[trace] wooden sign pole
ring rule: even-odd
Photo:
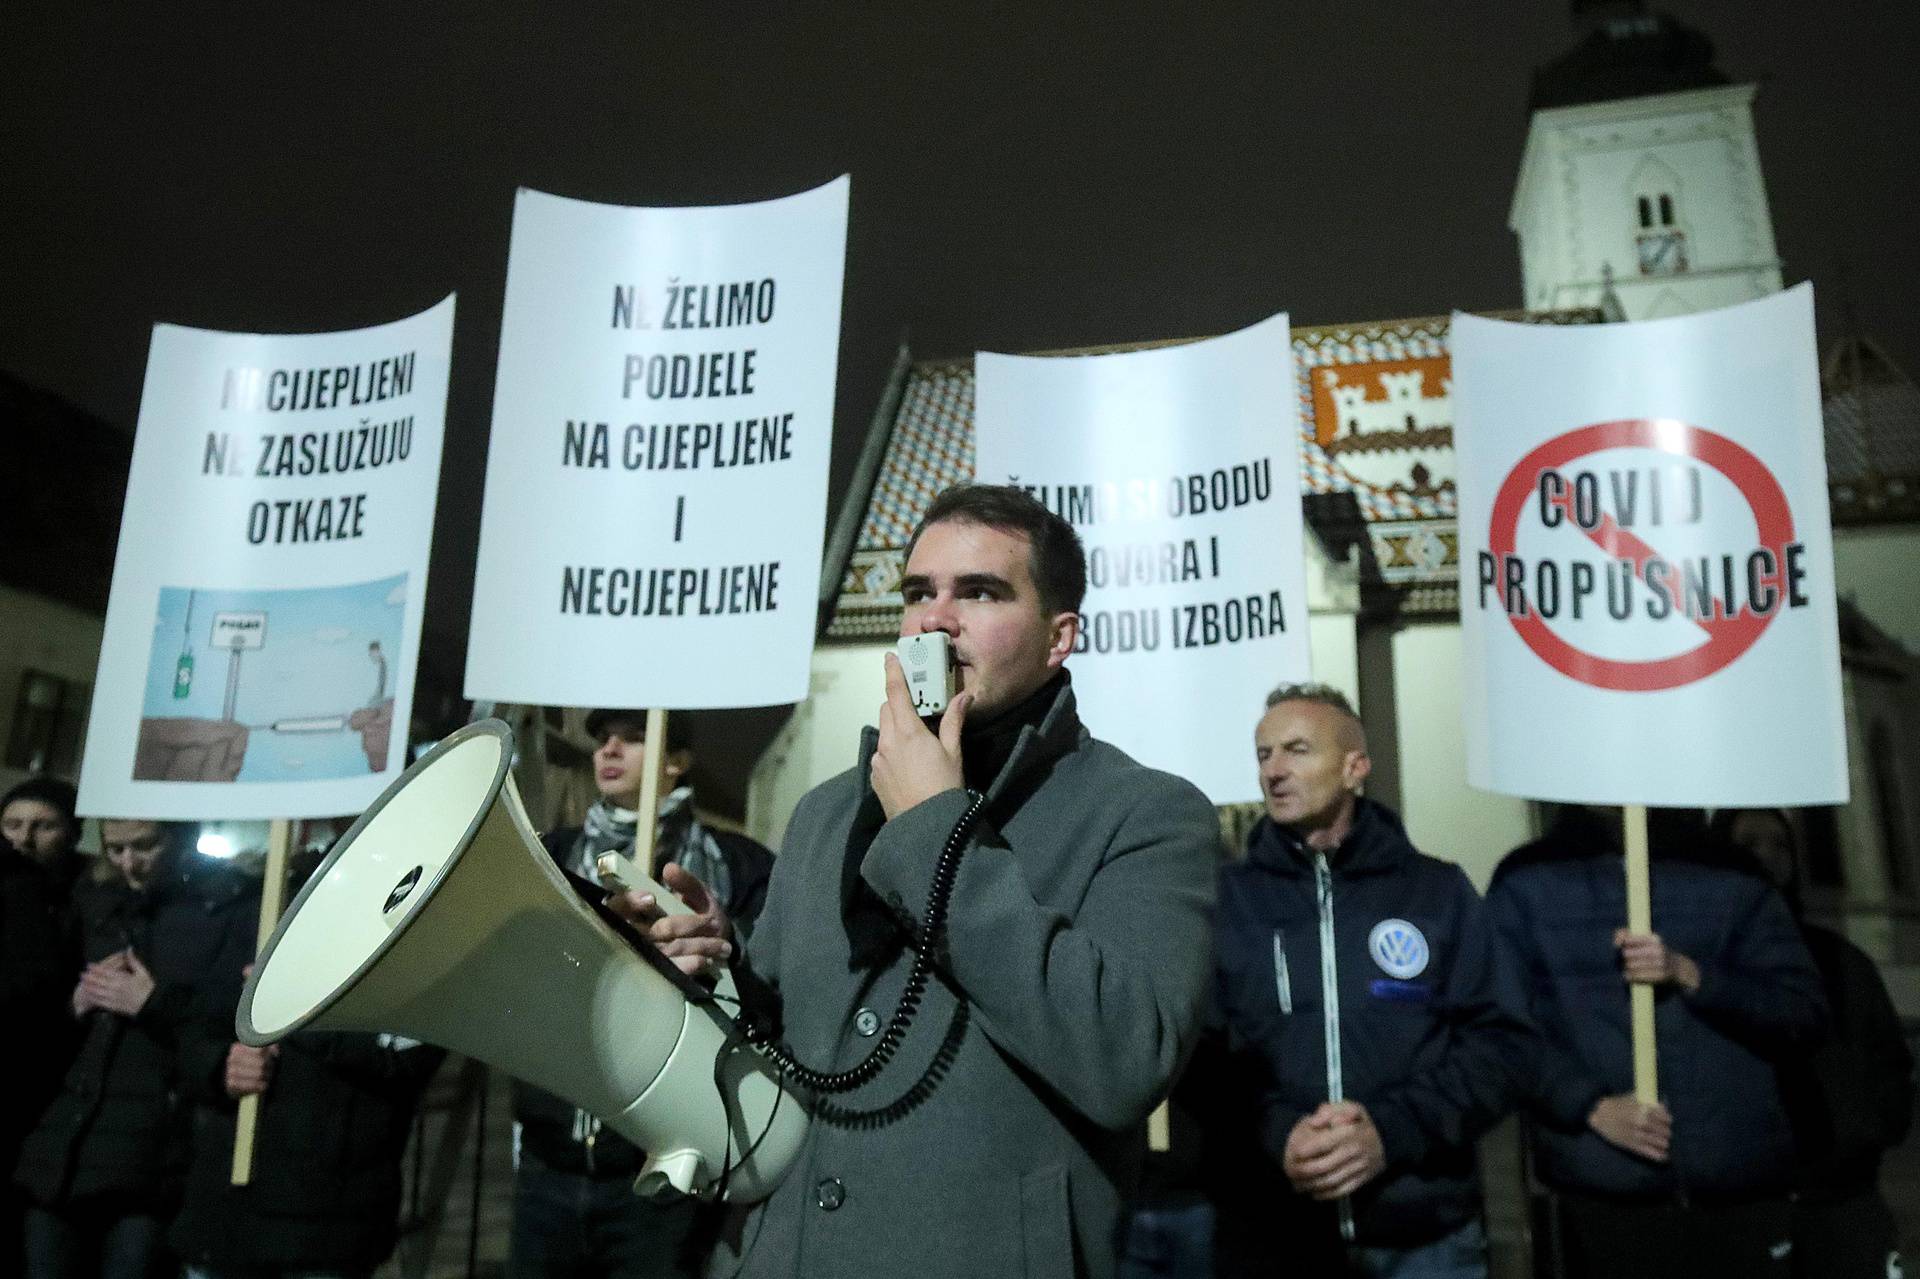
[[[1644,805],[1627,805],[1623,810],[1628,929],[1635,934],[1652,934],[1649,853],[1647,810]],[[1655,1031],[1655,990],[1651,985],[1636,983],[1630,986],[1631,1031],[1635,1098],[1645,1106],[1659,1101]]]
[[[1169,1102],[1163,1102],[1150,1114],[1148,1122],[1149,1151],[1160,1153],[1169,1152],[1171,1142]]]
[[[642,785],[640,794],[633,859],[641,874],[657,879],[653,865],[664,758],[666,752],[667,710],[652,708],[646,714]]]
[[[271,822],[268,851],[264,871],[256,937],[256,956],[270,938],[284,908],[292,823],[285,819],[276,819]],[[251,1180],[260,1098],[257,1094],[239,1098],[230,1179],[232,1185],[247,1185]]]

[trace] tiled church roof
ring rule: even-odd
[[[911,529],[933,497],[946,487],[973,478],[973,436],[974,372],[972,359],[916,363],[911,368],[852,551],[842,573],[839,597],[825,634],[830,640],[885,637],[898,629],[900,558]],[[1442,316],[1364,324],[1298,328],[1291,332],[1300,405],[1303,494],[1351,493],[1367,521],[1449,519],[1455,514],[1451,480],[1425,492],[1370,484],[1348,475],[1313,436],[1312,370],[1334,365],[1446,356],[1448,319]],[[1557,323],[1597,321],[1597,312],[1580,311],[1517,317]],[[1075,354],[1143,349],[1168,343],[1141,343],[1069,352]]]
[[[1402,608],[1418,612],[1449,612],[1453,595],[1455,491],[1450,477],[1424,488],[1370,483],[1351,474],[1316,438],[1313,374],[1332,366],[1447,357],[1449,319],[1441,316],[1358,324],[1295,328],[1291,333],[1299,409],[1303,494],[1349,494],[1372,535],[1370,563],[1386,584],[1403,591]],[[826,632],[828,639],[886,638],[897,630],[902,553],[913,526],[937,492],[973,477],[974,369],[970,359],[918,363],[911,367]],[[1836,522],[1920,518],[1920,391],[1875,344],[1851,338],[1835,345],[1827,358],[1824,380],[1826,442]],[[1507,313],[1501,317],[1543,323],[1598,323],[1597,310],[1538,314]],[[1060,353],[1085,354],[1142,349],[1170,343],[1140,343]]]
[[[1870,339],[1851,337],[1838,340],[1830,349],[1822,369],[1826,448],[1833,516],[1837,524],[1920,519],[1920,388]]]

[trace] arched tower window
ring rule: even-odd
[[[1663,276],[1680,274],[1688,270],[1689,249],[1686,231],[1678,219],[1678,197],[1683,188],[1680,174],[1657,155],[1648,154],[1636,165],[1623,189],[1623,193],[1630,201],[1635,221],[1630,230],[1641,276]]]

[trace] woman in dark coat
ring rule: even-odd
[[[1896,1222],[1877,1182],[1882,1155],[1905,1139],[1914,1103],[1914,1061],[1878,968],[1866,953],[1835,931],[1807,922],[1798,888],[1798,843],[1791,820],[1780,809],[1725,810],[1715,815],[1715,831],[1753,856],[1785,898],[1818,970],[1830,1012],[1829,1032],[1805,1054],[1782,1064],[1780,1076],[1800,1165],[1792,1210],[1795,1276],[1872,1279],[1900,1273]]]
[[[103,823],[104,873],[75,887],[86,967],[72,991],[69,1004],[80,1025],[82,1042],[58,1093],[22,1147],[15,1178],[30,1199],[25,1222],[27,1273],[35,1278],[90,1274],[129,1279],[156,1274],[163,1263],[162,1231],[176,1199],[185,1143],[175,1053],[188,1028],[216,1013],[199,1003],[200,977],[227,956],[244,956],[252,946],[254,925],[248,888],[237,874],[190,851],[191,828],[127,819]]]
[[[67,1001],[79,960],[65,921],[64,895],[45,870],[0,838],[0,1022],[15,1039],[10,1103],[0,1113],[0,1170],[13,1168],[21,1143],[57,1092],[72,1054],[75,1026]],[[17,1187],[5,1187],[4,1217],[0,1217],[0,1258],[16,1262],[21,1255],[20,1225],[25,1205]]]

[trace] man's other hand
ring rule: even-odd
[[[1681,953],[1668,948],[1661,937],[1653,933],[1639,934],[1622,927],[1614,933],[1614,945],[1620,951],[1623,973],[1629,983],[1655,985],[1672,984],[1690,995],[1699,989],[1701,973],[1693,960]]]
[[[1596,1103],[1588,1117],[1588,1126],[1612,1145],[1653,1162],[1666,1163],[1669,1157],[1672,1123],[1670,1112],[1661,1104],[1643,1105],[1630,1093],[1604,1097]]]
[[[130,948],[88,966],[82,975],[80,989],[74,996],[73,1005],[78,1010],[83,1003],[130,1018],[139,1014],[155,989],[155,982],[150,972]]]
[[[1299,1121],[1291,1132],[1283,1154],[1283,1168],[1296,1190],[1320,1201],[1335,1200],[1354,1193],[1385,1169],[1384,1149],[1377,1130],[1364,1107],[1351,1101],[1325,1103]]]
[[[662,883],[690,909],[690,914],[666,913],[652,893],[643,891],[614,894],[606,904],[647,936],[685,975],[697,979],[711,976],[717,968],[724,967],[732,955],[730,920],[707,886],[690,872],[673,862],[662,868]]]
[[[235,1099],[264,1093],[271,1079],[274,1061],[279,1051],[277,1046],[255,1047],[236,1042],[231,1044],[225,1061],[224,1084],[227,1094]]]

